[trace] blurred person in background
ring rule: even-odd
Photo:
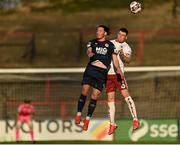
[[[122,80],[120,76],[119,78],[116,72],[112,60],[111,62],[111,66],[108,72],[108,76],[106,84],[106,93],[108,97],[109,116],[110,120],[110,125],[108,134],[110,135],[114,133],[117,126],[115,123],[115,101],[116,89],[118,89],[121,93],[125,100],[128,106],[133,119],[133,129],[137,129],[139,126],[139,122],[137,116],[135,104],[129,93],[128,86],[125,78],[124,76]],[[125,42],[127,38],[128,34],[128,30],[126,28],[122,28],[118,30],[117,37],[116,39],[110,41],[114,44],[114,45],[118,53],[117,57],[119,62],[120,67],[123,73],[124,73],[124,68],[126,63],[130,63],[131,59],[131,55],[132,51],[129,45]]]
[[[21,0],[1,0],[0,3],[0,7],[6,10],[15,9],[20,3],[21,5]]]
[[[16,141],[19,141],[19,131],[23,123],[27,123],[27,124],[29,128],[29,132],[31,137],[31,141],[34,142],[34,137],[33,126],[32,122],[35,110],[34,111],[34,106],[32,105],[30,100],[27,99],[26,101],[25,99],[23,103],[19,105],[18,109],[17,118],[16,133]]]

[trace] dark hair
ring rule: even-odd
[[[26,99],[25,98],[24,103],[29,103],[27,104],[31,103],[31,100],[27,99]]]
[[[106,33],[107,31],[107,35],[110,35],[110,28],[105,25],[100,25],[96,28],[102,27],[103,28]]]
[[[128,30],[125,28],[120,28],[118,32],[120,31],[126,33],[127,36],[128,34]]]

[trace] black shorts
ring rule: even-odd
[[[85,84],[87,84],[101,91],[101,93],[106,83],[108,70],[106,69],[91,65],[92,64],[88,64],[88,66],[86,68],[83,76],[82,85]]]

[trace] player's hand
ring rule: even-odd
[[[124,54],[123,49],[120,49],[118,52],[119,56],[120,55]]]
[[[89,54],[88,52],[88,57],[91,57],[95,54],[91,52]]]
[[[122,69],[117,69],[117,77],[118,81],[120,81],[124,80],[124,75],[121,70]]]
[[[117,74],[117,81],[120,82],[121,82],[121,78],[120,74],[117,73],[116,76]]]
[[[124,75],[117,74],[117,81],[121,84],[121,88],[128,88],[125,80]]]
[[[119,56],[123,56],[124,54],[123,49],[120,49],[119,52]]]
[[[125,63],[126,61],[126,57],[122,49],[119,51],[119,56],[121,60]]]

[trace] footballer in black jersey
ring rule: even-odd
[[[81,113],[85,104],[87,96],[88,96],[91,88],[92,88],[91,99],[89,103],[87,116],[86,117],[83,122],[84,122],[83,129],[86,130],[88,129],[89,121],[95,109],[98,97],[100,96],[106,82],[107,78],[107,75],[110,65],[112,59],[113,61],[118,73],[122,76],[123,75],[119,66],[119,63],[116,56],[114,44],[107,40],[106,37],[110,32],[108,27],[104,25],[100,25],[97,27],[96,34],[96,39],[90,40],[87,45],[87,54],[90,59],[88,64],[83,75],[82,86],[81,94],[78,101],[77,112],[75,119],[75,124],[80,124],[81,118]]]

